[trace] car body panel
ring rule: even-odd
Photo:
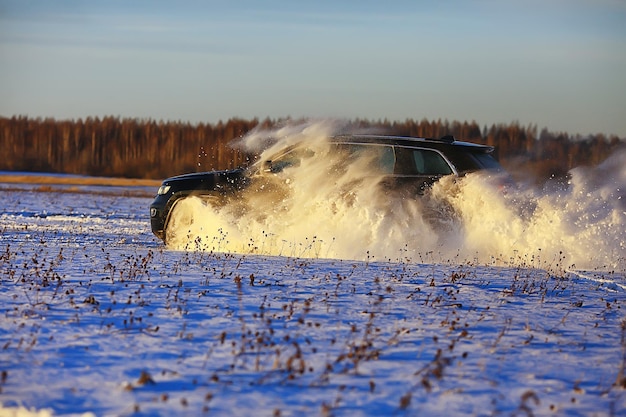
[[[154,200],[150,206],[150,211],[151,227],[154,234],[164,241],[166,237],[165,233],[171,213],[174,207],[181,199],[191,196],[200,196],[217,193],[226,194],[234,192],[245,187],[248,180],[244,174],[245,170],[241,168],[238,169],[185,174],[169,178],[163,181],[160,191],[167,187],[166,193],[158,193]]]

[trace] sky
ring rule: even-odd
[[[0,0],[0,116],[22,115],[63,119],[111,116],[214,123],[231,118],[339,118],[400,121],[411,119],[475,121],[481,126],[516,122],[574,135],[603,134],[626,138],[626,0],[470,0],[414,1],[334,0],[330,1],[248,0],[168,1]]]

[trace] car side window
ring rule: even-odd
[[[380,150],[380,157],[379,161],[380,165],[379,167],[382,173],[386,174],[390,174],[394,172],[395,157],[394,152],[392,147],[388,146],[382,146]]]
[[[436,176],[452,174],[452,169],[442,156],[437,152],[425,149],[416,149],[396,147],[396,165],[393,173],[399,175],[417,175]]]
[[[395,157],[393,147],[384,145],[375,145],[353,144],[348,145],[342,145],[337,148],[347,151],[349,158],[366,158],[371,163],[370,167],[375,170],[376,173],[386,174],[390,174],[394,172]]]

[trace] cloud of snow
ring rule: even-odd
[[[366,158],[346,165],[345,157],[328,145],[328,138],[347,128],[341,122],[320,120],[288,124],[272,131],[254,130],[240,144],[249,150],[262,151],[261,160],[287,146],[304,142],[316,157],[303,159],[300,166],[260,177],[247,189],[225,204],[217,204],[197,198],[189,198],[177,205],[174,215],[168,246],[175,248],[310,257],[389,260],[405,259],[427,262],[460,262],[473,261],[502,264],[524,264],[541,267],[580,268],[624,267],[626,248],[626,171],[623,154],[615,156],[596,168],[579,168],[572,170],[570,185],[546,190],[509,187],[504,192],[498,179],[480,174],[471,174],[460,180],[448,177],[441,180],[423,197],[390,192],[382,186],[383,177]]]

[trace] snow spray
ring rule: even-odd
[[[303,142],[316,156],[302,159],[300,165],[277,173],[260,176],[248,188],[219,205],[193,196],[176,205],[168,233],[168,247],[179,250],[198,250],[288,256],[364,260],[451,263],[473,262],[506,265],[526,265],[540,267],[626,269],[626,169],[624,152],[612,156],[595,168],[571,169],[569,183],[558,187],[502,187],[492,174],[474,173],[461,178],[444,177],[424,196],[393,195],[383,188],[384,175],[374,172],[366,159],[349,164],[329,146],[328,138],[346,128],[340,121],[321,120],[289,124],[273,130],[254,129],[237,144],[248,151],[258,152],[262,161],[278,150]]]

